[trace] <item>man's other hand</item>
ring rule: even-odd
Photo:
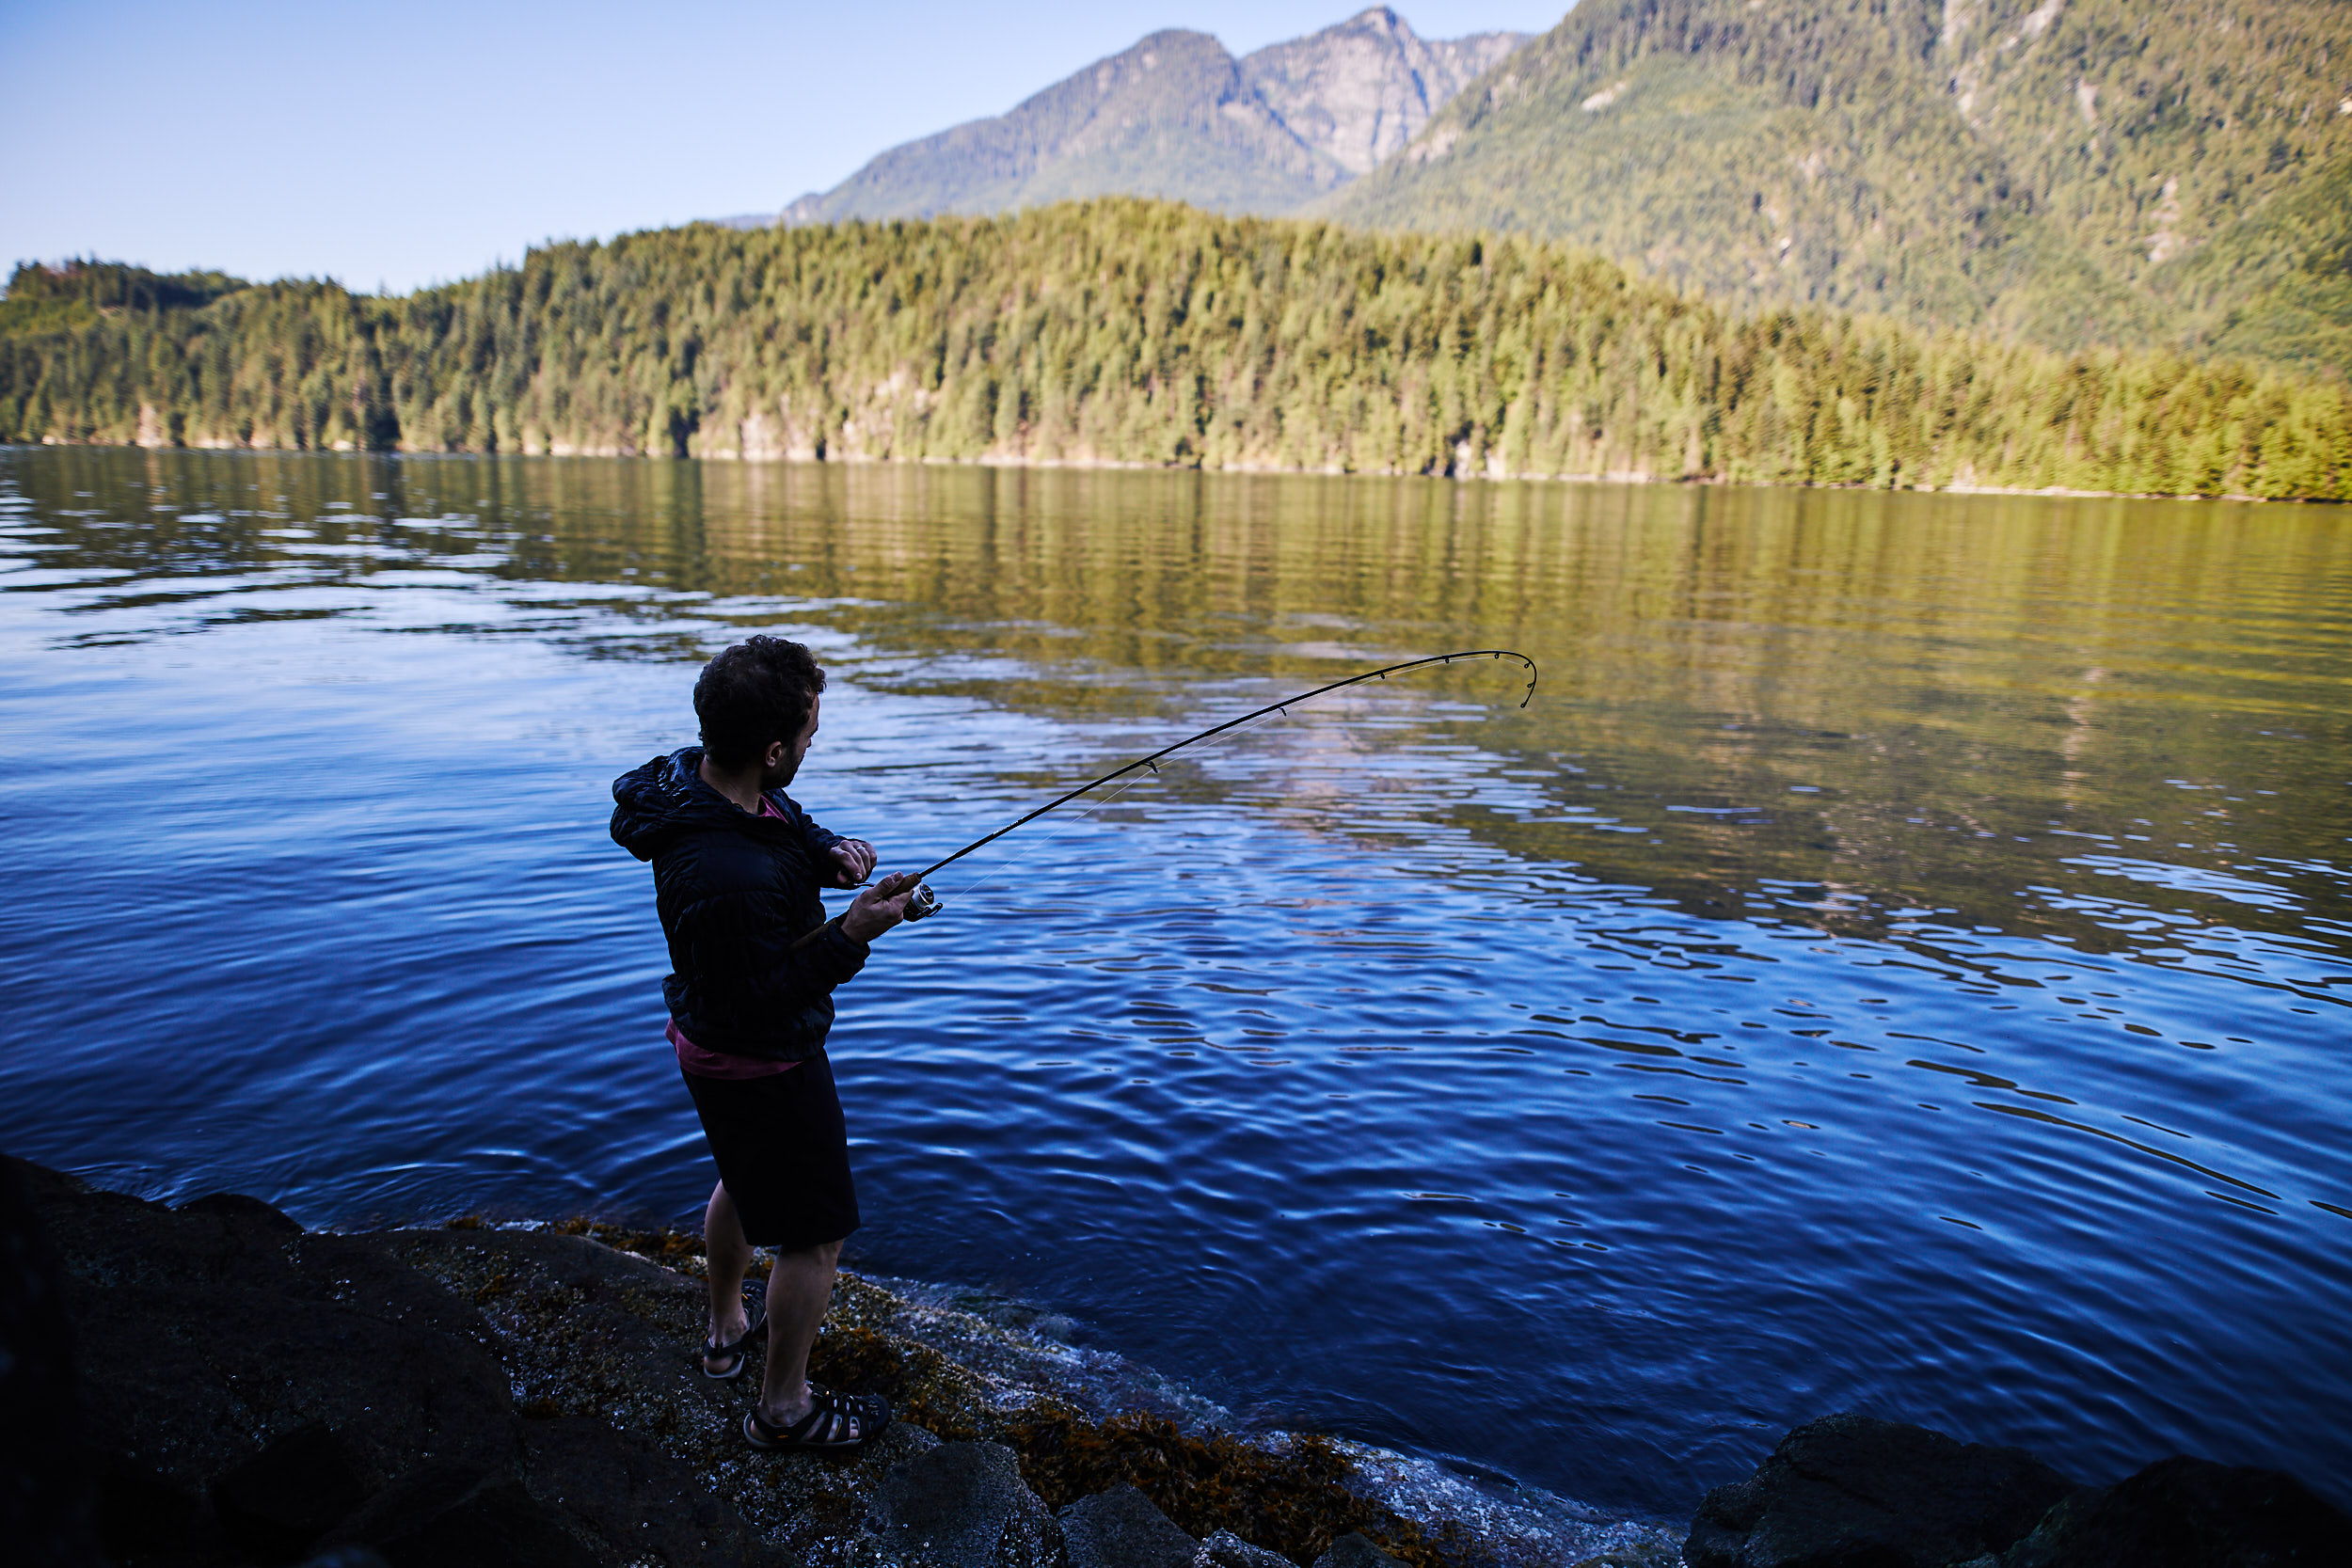
[[[868,842],[858,839],[841,839],[832,846],[829,852],[835,865],[835,885],[844,888],[858,887],[864,883],[877,863],[877,852]]]
[[[920,882],[914,873],[894,874],[861,891],[840,921],[844,934],[858,942],[868,942],[904,920],[906,904]]]

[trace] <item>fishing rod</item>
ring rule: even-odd
[[[1530,678],[1519,706],[1528,706],[1536,688],[1538,673],[1534,659],[1515,650],[1481,649],[1430,656],[1362,673],[1282,700],[1195,734],[1067,791],[994,832],[961,847],[916,874],[917,886],[907,904],[903,917],[910,922],[929,917],[945,906],[927,885],[927,879],[950,864],[1100,786],[1146,768],[1156,774],[1161,761],[1177,752],[1273,714],[1287,714],[1290,707],[1343,689],[1426,667],[1469,659],[1515,660],[1524,666]]]

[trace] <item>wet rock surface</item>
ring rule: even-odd
[[[835,1386],[887,1395],[898,1418],[881,1440],[852,1455],[758,1453],[739,1436],[759,1365],[735,1385],[703,1379],[695,1363],[707,1303],[689,1238],[596,1226],[313,1234],[256,1199],[219,1194],[172,1210],[10,1162],[17,1209],[0,1214],[0,1240],[28,1265],[0,1296],[0,1396],[58,1440],[8,1449],[8,1521],[51,1531],[35,1561],[93,1562],[92,1523],[107,1561],[141,1568],[715,1565],[771,1568],[2084,1568],[2115,1563],[2273,1568],[2352,1561],[2352,1521],[2286,1476],[2172,1459],[2104,1491],[2074,1487],[2033,1457],[1854,1415],[1792,1431],[1752,1479],[1709,1494],[1688,1537],[1531,1491],[1497,1492],[1392,1452],[1311,1435],[1233,1436],[1213,1405],[1111,1356],[1065,1345],[1038,1313],[967,1294],[841,1278],[811,1370]],[[60,1323],[82,1347],[78,1389],[58,1351]]]
[[[1229,1530],[1220,1530],[1201,1544],[1192,1560],[1193,1568],[1285,1568],[1289,1560],[1278,1554],[1251,1544]]]
[[[532,1492],[512,1473],[481,1471],[460,1461],[437,1461],[403,1474],[371,1497],[321,1544],[330,1549],[369,1548],[395,1568],[491,1568],[503,1563],[545,1564],[548,1568],[592,1568],[613,1560],[622,1544],[594,1541],[578,1519]]]
[[[94,1477],[82,1447],[73,1365],[74,1346],[64,1286],[64,1271],[36,1212],[30,1167],[0,1159],[0,1540],[35,1561],[87,1561],[99,1550],[92,1515],[96,1496]]]
[[[1752,1479],[1709,1492],[1703,1501],[1684,1553],[1692,1568],[1762,1568],[1769,1565],[1869,1563],[1893,1568],[1935,1568],[2000,1554],[2021,1538],[2071,1489],[2058,1472],[2021,1450],[1964,1444],[1927,1429],[1842,1413],[1803,1426],[1787,1434]]]
[[[566,1423],[517,1410],[497,1332],[474,1305],[370,1238],[309,1233],[252,1198],[208,1197],[174,1210],[17,1165],[63,1274],[64,1298],[80,1346],[80,1399],[98,1489],[96,1519],[108,1559],[123,1564],[288,1564],[333,1547],[348,1561],[420,1565],[639,1563],[785,1565],[792,1560],[676,1460],[610,1422]]]
[[[367,1462],[354,1443],[325,1422],[312,1420],[268,1441],[260,1450],[215,1480],[210,1489],[216,1521],[227,1543],[259,1561],[294,1561],[366,1500],[370,1491]]]
[[[2285,1568],[2352,1561],[2352,1520],[2286,1475],[2178,1458],[2159,1462],[2109,1489],[2078,1486],[2022,1450],[1964,1444],[1927,1429],[1843,1413],[1791,1431],[1751,1479],[1707,1494],[1683,1551],[1689,1568]]]
[[[890,1470],[877,1490],[868,1523],[879,1560],[911,1568],[1053,1568],[1062,1558],[1061,1528],[1022,1478],[1017,1458],[1010,1449],[994,1443],[945,1443]]]
[[[1198,1506],[1234,1512],[1282,1502],[1284,1530],[1321,1548],[1314,1521],[1335,1507],[1418,1540],[1402,1517],[1329,1483],[1346,1465],[1312,1439],[1313,1475],[1285,1481],[1297,1461],[1219,1433],[1189,1434],[1211,1406],[1115,1358],[1060,1344],[1024,1310],[933,1291],[900,1294],[843,1275],[811,1371],[835,1386],[886,1393],[899,1417],[879,1441],[855,1454],[762,1454],[741,1442],[739,1426],[757,1379],[714,1384],[696,1366],[707,1297],[684,1238],[583,1226],[501,1228],[474,1225],[358,1235],[313,1234],[259,1200],[221,1194],[173,1209],[17,1165],[30,1228],[54,1239],[61,1316],[110,1353],[91,1361],[77,1404],[102,1443],[72,1473],[92,1478],[107,1560],[137,1568],[209,1568],[315,1561],[355,1568],[485,1564],[742,1564],[769,1568],[1065,1568],[1065,1529],[1043,1496],[1057,1484],[997,1439],[1049,1431],[1068,1461],[1100,1467],[1147,1457]],[[1199,1544],[1177,1529],[1172,1561],[1193,1562]],[[1216,1473],[1226,1461],[1248,1475],[1240,1491]],[[1123,1407],[1136,1431],[1094,1418]]]
[[[1061,1513],[1068,1568],[1189,1568],[1200,1544],[1175,1525],[1133,1484],[1123,1484],[1069,1505]]]
[[[1313,1564],[1313,1568],[1386,1568],[1398,1560],[1383,1552],[1367,1538],[1359,1534],[1351,1534],[1342,1538]]]
[[[2230,1467],[2179,1456],[2151,1465],[2111,1488],[2076,1494],[2054,1508],[2002,1560],[2002,1568],[2104,1568],[2114,1563],[2141,1568],[2314,1568],[2321,1564],[2352,1564],[2352,1518],[2327,1504],[2292,1477],[2275,1471]]]

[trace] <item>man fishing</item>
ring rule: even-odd
[[[745,1439],[757,1449],[851,1449],[873,1440],[891,1418],[883,1400],[832,1391],[806,1380],[806,1361],[829,1301],[842,1243],[859,1225],[843,1117],[823,1046],[834,1014],[834,990],[862,971],[872,942],[905,918],[918,878],[894,875],[862,890],[843,915],[825,921],[818,888],[862,886],[877,863],[874,847],[819,827],[785,792],[818,734],[824,673],[803,644],[757,635],[724,650],[705,666],[692,693],[703,744],[655,758],[613,782],[612,838],[654,869],[657,904],[673,967],[663,985],[672,1043],[720,1173],[705,1213],[710,1317],[700,1362],[705,1377],[730,1382],[741,1373],[764,1323],[768,1353],[759,1394],[742,1423]],[[747,1307],[742,1286],[755,1245],[774,1249],[764,1304]]]

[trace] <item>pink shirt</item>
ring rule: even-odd
[[[792,1070],[800,1063],[714,1052],[701,1048],[685,1036],[672,1020],[666,1028],[666,1037],[675,1049],[681,1070],[692,1075],[720,1080],[743,1080],[772,1076]],[[781,817],[782,813],[763,794],[760,816]]]
[[[673,1020],[666,1029],[666,1037],[674,1047],[681,1069],[691,1075],[723,1080],[745,1080],[777,1075],[793,1069],[800,1063],[711,1052],[696,1045],[683,1034]]]

